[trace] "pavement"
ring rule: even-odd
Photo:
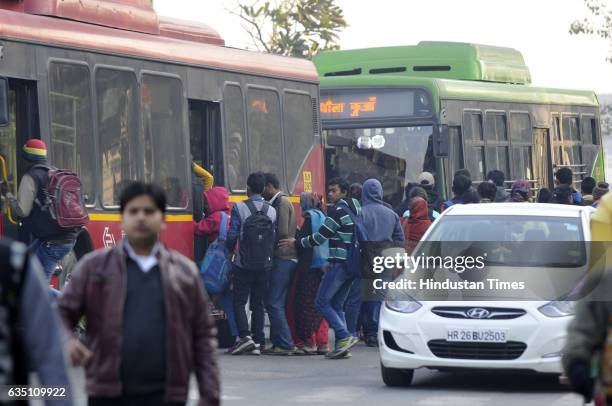
[[[350,359],[336,360],[327,360],[322,356],[257,356],[247,355],[235,356],[220,354],[220,363],[222,375],[222,404],[230,406],[283,406],[298,405],[321,406],[325,405],[404,406],[408,405],[425,406],[579,406],[583,404],[581,398],[568,392],[568,388],[558,383],[558,376],[530,373],[494,372],[474,372],[464,371],[452,373],[427,370],[416,370],[412,386],[404,388],[388,388],[381,381],[378,353],[377,349],[360,344],[354,348]],[[86,406],[86,397],[84,393],[84,375],[82,369],[73,369],[74,405]],[[198,391],[193,380],[188,405],[197,405]],[[31,405],[42,406],[42,402],[31,402]]]

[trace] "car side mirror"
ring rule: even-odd
[[[434,134],[434,156],[439,157],[449,157],[450,142],[450,138],[449,129],[448,125],[437,125]]]
[[[9,90],[8,79],[0,76],[0,127],[4,127],[9,125],[9,100],[8,94]]]

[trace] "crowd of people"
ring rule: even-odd
[[[275,174],[255,172],[247,176],[247,199],[230,206],[228,189],[213,185],[212,175],[194,164],[194,173],[203,183],[197,197],[198,215],[194,215],[194,233],[204,239],[209,248],[199,266],[159,242],[168,200],[161,186],[139,182],[127,183],[119,195],[123,240],[112,249],[94,251],[79,261],[65,290],[52,296],[43,294],[54,265],[75,246],[75,229],[46,228],[48,210],[42,203],[47,186],[46,146],[39,140],[29,140],[23,148],[23,158],[31,164],[14,197],[2,183],[2,191],[13,212],[36,238],[28,253],[22,244],[5,241],[0,245],[0,264],[11,271],[3,274],[0,305],[8,311],[4,338],[15,345],[0,352],[0,360],[9,353],[27,354],[29,367],[37,371],[42,384],[70,386],[63,354],[75,365],[86,367],[89,403],[93,405],[122,404],[162,405],[183,404],[187,398],[191,373],[195,371],[202,405],[217,405],[220,397],[215,324],[210,311],[213,304],[224,310],[235,343],[226,351],[233,355],[324,355],[328,360],[351,357],[350,349],[362,339],[368,346],[376,347],[381,300],[363,297],[362,286],[363,268],[368,258],[390,247],[403,247],[409,254],[439,214],[453,205],[501,202],[531,202],[597,206],[610,187],[589,177],[582,179],[580,190],[574,188],[574,177],[570,168],[560,168],[555,174],[555,189],[542,188],[534,198],[529,180],[513,180],[508,191],[503,171],[491,170],[484,181],[474,185],[468,169],[457,170],[452,181],[453,198],[442,202],[436,191],[434,175],[425,171],[405,187],[403,200],[395,209],[383,200],[384,188],[377,178],[351,184],[342,176],[327,181],[327,209],[317,193],[301,193],[299,201],[301,220]],[[0,384],[26,384],[29,376],[17,361],[4,368]],[[214,291],[206,292],[206,277],[217,283]],[[41,343],[39,329],[44,327],[48,337]],[[266,312],[270,323],[269,335],[265,334]],[[77,332],[85,329],[87,338],[84,342]],[[334,343],[329,342],[329,328],[334,332]]]

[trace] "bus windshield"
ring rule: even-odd
[[[361,183],[370,178],[375,178],[381,181],[383,188],[383,199],[395,208],[402,201],[404,187],[408,182],[415,181],[420,173],[426,171],[435,174],[435,165],[432,140],[433,126],[410,126],[403,127],[367,128],[326,130],[326,162],[328,179],[335,177],[343,177],[351,183]]]

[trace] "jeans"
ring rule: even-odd
[[[363,303],[362,308],[363,332],[366,339],[371,338],[376,338],[378,330],[381,305],[381,301],[367,301]]]
[[[361,278],[355,276],[350,286],[345,305],[344,306],[345,317],[347,326],[347,329],[351,335],[356,336],[357,327],[361,305]]]
[[[293,261],[275,258],[275,265],[269,275],[268,291],[266,301],[266,306],[271,325],[270,332],[270,340],[273,346],[279,347],[288,350],[292,350],[294,346],[289,326],[287,321],[286,312],[287,295],[292,276],[297,264]]]
[[[343,309],[346,302],[351,285],[354,281],[355,275],[350,275],[344,263],[330,263],[329,268],[324,274],[316,296],[315,303],[317,308],[324,318],[328,321],[329,325],[335,332],[336,340],[344,339],[352,335],[348,332],[345,316]]]
[[[234,297],[233,304],[236,323],[239,337],[242,338],[251,335],[255,342],[261,344],[265,344],[264,325],[265,312],[264,309],[264,299],[267,285],[268,271],[262,270],[246,270],[235,266],[233,277]],[[251,328],[249,331],[249,324],[245,307],[250,296],[251,322]]]
[[[236,322],[235,314],[233,305],[234,295],[232,290],[228,288],[221,295],[221,303],[222,307],[225,312],[229,325],[231,333],[233,337],[238,337],[238,328]]]
[[[61,243],[42,241],[38,239],[34,241],[30,247],[30,251],[34,253],[37,257],[42,266],[47,282],[50,280],[53,271],[59,262],[73,249],[75,242],[67,243]]]

